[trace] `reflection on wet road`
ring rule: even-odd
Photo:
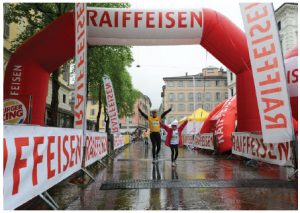
[[[263,210],[268,209],[297,209],[298,201],[298,197],[297,188],[287,188],[283,187],[279,188],[235,188],[177,188],[179,187],[156,189],[152,188],[140,189],[122,189],[100,190],[101,185],[107,181],[134,180],[152,180],[153,182],[163,180],[177,181],[192,180],[220,180],[261,179],[287,180],[287,168],[264,164],[256,169],[245,166],[241,161],[235,160],[227,160],[222,157],[181,149],[180,148],[177,167],[172,167],[171,165],[169,148],[163,147],[160,154],[160,161],[156,164],[152,164],[151,153],[151,145],[145,145],[141,143],[136,143],[131,145],[109,163],[108,167],[100,171],[93,182],[88,186],[80,191],[79,198],[72,202],[67,209],[76,209],[123,210],[136,210],[201,209],[209,210],[210,209],[259,209]]]

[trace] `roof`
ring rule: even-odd
[[[279,12],[278,11],[282,9],[280,8],[282,8],[286,5],[293,5],[298,6],[298,3],[283,3],[280,7],[275,10],[275,12]]]
[[[200,74],[194,75],[181,76],[167,77],[163,77],[163,80],[184,80],[193,79],[191,78],[195,77],[195,80],[203,79],[208,80],[225,79],[223,80],[227,79],[227,76],[226,75],[214,76],[203,76],[203,75],[201,72]],[[226,73],[225,71],[224,73]]]
[[[205,69],[218,69],[220,68],[210,65],[208,67],[202,68]]]

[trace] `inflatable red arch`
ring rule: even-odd
[[[128,45],[153,45],[176,44],[200,44],[229,69],[237,75],[237,95],[236,95],[238,131],[260,131],[261,129],[253,79],[245,34],[227,18],[214,10],[204,8],[199,10],[146,10],[95,8],[88,8],[88,42],[91,46],[95,44]],[[73,57],[75,52],[75,39],[74,12],[68,12],[29,39],[12,54],[5,73],[4,86],[4,99],[12,98],[22,100],[18,97],[25,95],[32,95],[32,113],[31,124],[44,125],[44,117],[49,76],[52,72],[69,59]],[[152,38],[158,33],[159,39]],[[97,39],[97,33],[102,34]]]

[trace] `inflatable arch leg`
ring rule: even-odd
[[[60,17],[28,40],[16,50],[16,52],[12,54],[5,73],[4,88],[4,99],[14,96],[17,100],[19,95],[32,95],[32,112],[31,123],[34,124],[44,126],[44,117],[46,105],[46,101],[48,86],[48,82],[50,74],[69,59],[73,57],[75,52],[75,46],[74,17],[72,12],[69,12]]]

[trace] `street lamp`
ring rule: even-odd
[[[196,101],[195,86],[195,77],[193,74],[193,96],[194,110],[194,116],[193,127],[193,131],[196,132],[196,122],[195,124],[196,120],[196,106],[195,99]]]

